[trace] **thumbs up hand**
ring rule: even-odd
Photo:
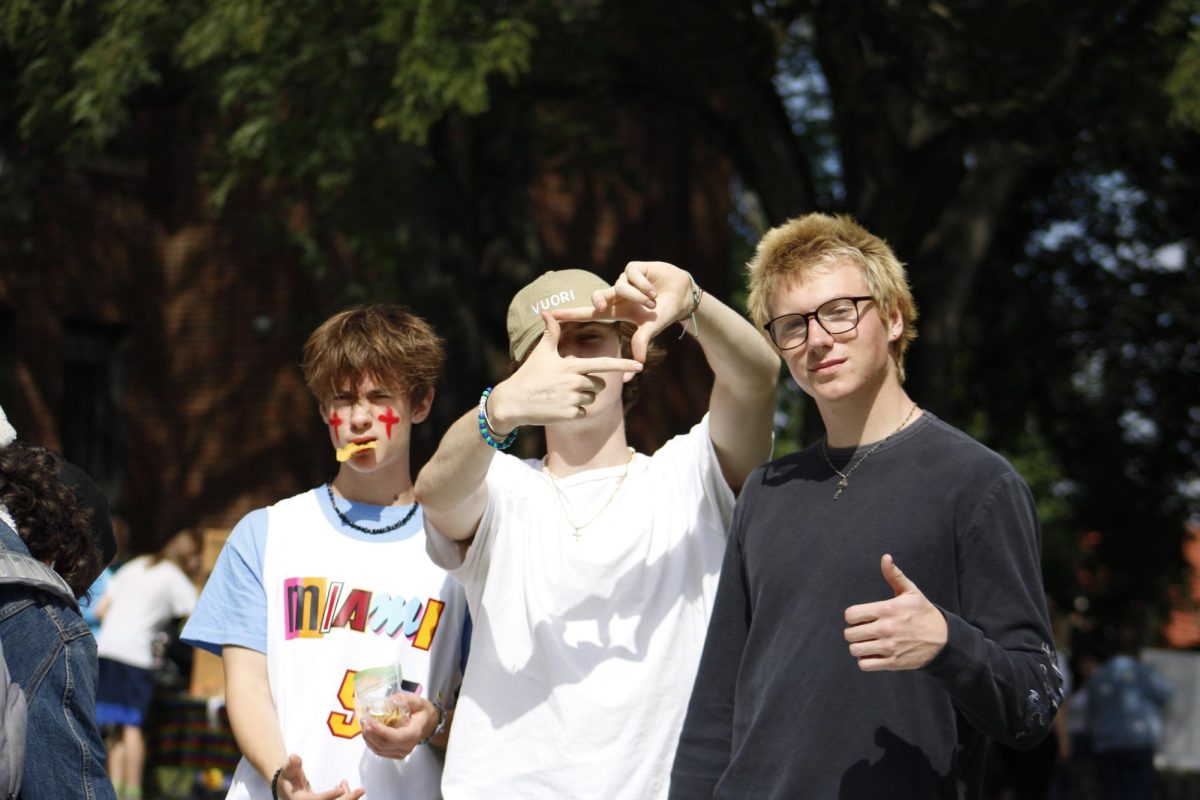
[[[617,357],[565,358],[559,354],[559,341],[562,335],[560,322],[548,312],[542,312],[546,327],[545,332],[520,368],[493,390],[488,403],[489,420],[496,432],[503,433],[523,425],[545,425],[586,416],[589,408],[606,384],[604,373],[617,373],[608,379],[621,381],[623,372],[641,372],[642,364],[635,360]]]
[[[947,624],[943,615],[899,568],[890,555],[886,554],[881,558],[881,573],[896,594],[892,599],[848,607],[845,612],[845,640],[850,643],[849,651],[863,671],[910,670],[924,668],[940,651],[947,641]]]

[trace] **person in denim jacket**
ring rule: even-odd
[[[23,689],[28,707],[27,746],[20,797],[24,800],[110,800],[116,796],[106,773],[104,744],[93,717],[97,660],[95,642],[75,603],[44,590],[6,582],[0,585],[0,635],[10,676]],[[43,448],[12,442],[15,435],[0,409],[0,550],[29,555],[52,566],[79,598],[115,551],[107,498],[83,472]]]

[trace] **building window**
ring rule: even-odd
[[[59,423],[63,456],[86,471],[109,495],[114,504],[119,500],[114,493],[120,484],[124,430],[121,397],[125,336],[124,328],[89,322],[71,321],[66,324],[64,344],[62,413]]]

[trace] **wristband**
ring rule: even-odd
[[[443,705],[436,700],[429,700],[437,710],[439,715],[437,727],[426,737],[419,742],[418,745],[428,745],[434,737],[441,735],[445,731],[447,719],[447,713]]]
[[[515,428],[500,439],[496,438],[487,415],[487,399],[492,391],[492,387],[488,387],[482,392],[478,406],[478,416],[479,432],[485,444],[497,450],[506,450],[514,443],[520,428]]]
[[[695,313],[702,298],[703,292],[697,285],[689,271],[687,274],[690,282],[690,291],[692,303],[688,314],[677,321],[684,327],[678,339],[682,339],[687,333],[687,320],[690,319],[693,326],[693,335],[699,340],[699,332],[698,323],[695,317]]]
[[[284,767],[280,766],[276,771],[271,781],[271,796],[273,800],[278,800],[277,790],[279,778]]]

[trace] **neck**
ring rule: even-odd
[[[869,398],[848,398],[840,402],[819,402],[818,406],[825,426],[828,446],[838,448],[855,447],[864,444],[878,441],[894,433],[912,410],[914,403],[896,382],[883,387]],[[909,423],[918,417],[919,411],[909,419]]]
[[[621,424],[607,431],[601,432],[596,429],[588,430],[580,426],[565,425],[547,426],[545,433],[547,446],[546,465],[559,478],[584,471],[622,465],[628,463],[630,459],[623,420]]]
[[[343,464],[332,484],[338,494],[350,501],[380,506],[398,506],[411,505],[415,500],[412,481],[407,458],[398,459],[395,464],[370,473],[360,473]]]

